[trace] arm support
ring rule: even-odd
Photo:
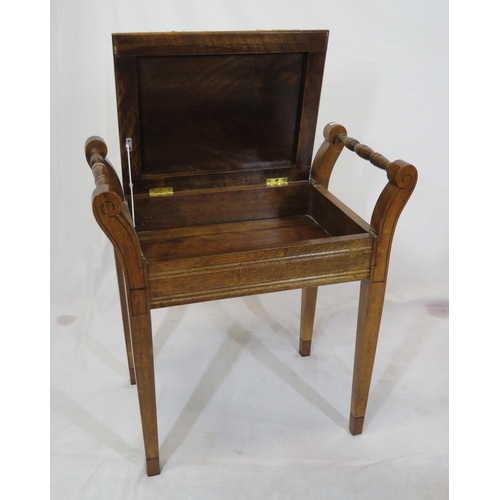
[[[374,282],[385,281],[386,278],[392,240],[397,222],[400,215],[415,187],[418,176],[417,169],[412,165],[402,160],[390,161],[382,155],[356,140],[347,136],[346,130],[342,125],[331,123],[324,128],[324,142],[318,151],[313,163],[311,173],[311,180],[327,189],[332,170],[344,146],[372,164],[386,172],[389,181],[378,199],[373,212],[370,224],[370,231],[376,236],[372,264],[372,278]]]
[[[92,207],[95,219],[114,247],[123,269],[126,281],[131,291],[131,306],[134,312],[139,313],[149,307],[147,301],[148,294],[144,293],[148,287],[147,263],[142,254],[138,237],[132,223],[127,203],[123,198],[123,190],[117,174],[110,162],[106,159],[107,149],[105,142],[99,137],[93,136],[86,141],[85,148],[85,155],[93,173],[96,187],[92,194]]]

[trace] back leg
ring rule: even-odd
[[[131,342],[131,337],[130,328],[128,307],[125,289],[123,271],[115,250],[114,257],[115,255],[115,260],[118,283],[121,308],[127,356],[129,371],[130,381],[132,385],[136,385],[136,380],[132,347]]]
[[[299,352],[302,357],[310,355],[313,330],[314,321],[317,297],[318,287],[302,288],[301,311],[300,335]]]

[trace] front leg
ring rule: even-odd
[[[349,426],[351,434],[356,435],[362,432],[370,387],[381,320],[386,286],[385,282],[373,283],[370,279],[361,281],[356,341],[352,392],[350,422]]]
[[[375,237],[372,252],[371,272],[370,279],[361,282],[355,353],[350,422],[350,430],[353,436],[362,432],[370,385],[385,296],[386,284],[392,241],[398,219],[415,186],[417,179],[417,171],[413,166],[399,160],[388,165],[387,172],[390,181],[383,190],[375,206],[370,226]],[[374,159],[380,162],[380,155]]]
[[[154,370],[154,357],[152,336],[151,317],[149,309],[135,314],[131,310],[130,317],[130,325],[135,366],[136,382],[137,386],[144,443],[146,458],[146,464],[147,476],[160,475],[158,433]],[[131,292],[144,292],[140,290]]]

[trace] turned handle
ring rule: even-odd
[[[366,145],[362,144],[357,140],[348,136],[344,133],[336,135],[336,141],[344,144],[346,148],[356,153],[360,157],[368,161],[375,166],[386,171],[389,166],[391,162],[381,154],[375,151]]]
[[[382,155],[366,145],[362,144],[357,140],[348,136],[345,131],[345,128],[335,123],[329,123],[324,130],[324,139],[334,145],[342,145],[354,152],[363,159],[367,160],[376,167],[386,171],[389,181],[401,188],[406,189],[416,182],[417,172],[415,167],[402,160],[397,160],[392,162]]]
[[[105,164],[105,159],[107,155],[107,146],[103,139],[96,136],[92,136],[85,142],[85,156],[94,176],[95,183],[96,187],[105,184],[112,184],[108,174],[108,170]]]
[[[121,200],[124,198],[121,183],[115,170],[106,157],[108,152],[108,151],[105,141],[101,138],[97,136],[92,136],[85,142],[85,155],[94,177],[96,187],[107,186],[110,190],[118,195]]]

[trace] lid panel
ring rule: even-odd
[[[297,125],[301,102],[301,86],[306,55],[302,53],[265,54],[151,57],[137,58],[142,166],[142,174],[239,170],[247,167],[293,163],[297,141]]]

